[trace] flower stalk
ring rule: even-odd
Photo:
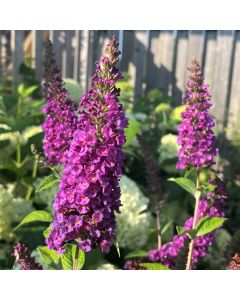
[[[193,221],[192,229],[195,229],[196,227],[198,215],[199,210],[199,206],[200,196],[201,194],[199,190],[200,188],[200,178],[199,173],[200,175],[199,169],[197,169],[196,182],[196,192],[197,190],[195,197],[195,205]],[[186,270],[190,270],[191,268],[192,257],[194,245],[194,239],[191,239],[191,241],[189,245],[188,257],[187,259]]]

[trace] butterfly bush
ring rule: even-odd
[[[42,266],[40,264],[36,263],[33,257],[31,257],[31,252],[29,248],[25,245],[21,243],[18,242],[14,247],[12,255],[15,257],[15,264],[16,262],[19,266],[21,270],[42,270]]]
[[[211,167],[214,163],[214,158],[218,153],[216,146],[216,140],[212,129],[215,124],[208,111],[211,106],[211,95],[208,89],[208,85],[204,81],[200,66],[196,59],[194,59],[189,70],[191,73],[186,86],[186,94],[183,98],[183,104],[187,106],[185,110],[181,115],[183,120],[182,121],[178,128],[179,133],[178,140],[180,147],[178,154],[179,159],[177,165],[177,169],[184,169],[190,167],[200,168],[203,167]]]
[[[74,240],[78,243],[79,248],[87,252],[94,248],[100,247],[103,252],[108,252],[116,237],[116,227],[115,212],[120,213],[120,192],[119,181],[121,177],[124,158],[122,147],[125,142],[124,129],[128,123],[118,98],[120,94],[120,89],[116,88],[116,82],[124,77],[115,66],[119,59],[118,40],[114,37],[105,48],[107,55],[101,58],[99,62],[96,62],[96,72],[92,78],[91,88],[87,91],[86,95],[82,96],[80,101],[79,116],[77,125],[69,150],[66,154],[66,161],[58,192],[56,195],[53,207],[55,216],[51,232],[46,241],[49,249],[54,249],[59,253],[64,252],[64,244]]]
[[[139,263],[148,261],[153,262],[157,262],[162,264],[172,269],[177,269],[177,262],[185,246],[188,239],[187,234],[179,235],[174,235],[172,241],[165,244],[159,249],[149,250],[147,258],[143,258],[138,261],[126,261],[124,268],[127,269],[142,269]],[[203,216],[210,217],[224,217],[224,205],[227,198],[223,181],[217,177],[209,180],[209,184],[216,186],[213,191],[207,193],[206,197],[201,200],[199,205],[198,216],[197,220],[200,220]],[[198,237],[194,240],[194,244],[191,269],[195,268],[200,259],[206,256],[209,248],[215,240],[214,231],[203,236]],[[193,217],[191,217],[186,220],[184,227],[187,231],[192,228]]]
[[[42,107],[42,112],[46,115],[46,119],[42,126],[44,133],[43,147],[44,153],[47,159],[47,163],[53,165],[59,165],[65,162],[65,154],[69,148],[77,123],[77,117],[75,113],[75,108],[74,101],[68,97],[69,95],[68,91],[63,87],[64,83],[62,79],[53,54],[53,44],[48,40],[46,47],[45,75],[46,79],[43,88],[46,96],[47,104]]]
[[[223,181],[217,177],[209,180],[209,184],[216,186],[213,191],[207,193],[206,197],[200,200],[197,220],[199,220],[203,217],[224,217],[224,205],[226,198],[226,194],[224,186]],[[176,267],[176,260],[184,246],[188,235],[184,234],[179,236],[177,235],[174,236],[171,242],[165,244],[159,249],[149,251],[149,259],[154,262],[160,262],[166,266],[172,268]],[[196,267],[197,264],[202,257],[206,256],[209,246],[211,246],[215,239],[213,231],[211,233],[198,237],[194,239],[194,245],[192,259],[192,268]],[[188,230],[192,228],[193,218],[192,216],[191,218],[187,219],[184,226],[185,229]]]

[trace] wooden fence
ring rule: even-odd
[[[154,88],[158,88],[166,95],[173,96],[175,104],[179,106],[187,77],[187,67],[195,56],[199,60],[203,68],[206,80],[209,84],[213,97],[213,113],[222,128],[226,126],[235,127],[240,124],[240,31],[145,31],[141,30],[129,31],[71,31],[57,30],[55,31],[0,31],[0,59],[3,66],[7,66],[12,73],[16,84],[22,79],[18,75],[19,67],[25,54],[30,55],[34,58],[33,63],[36,78],[41,80],[42,75],[43,41],[49,37],[53,42],[57,61],[62,71],[63,77],[73,78],[79,82],[84,91],[89,86],[89,81],[94,70],[94,63],[103,52],[103,49],[110,37],[114,34],[118,36],[120,41],[121,56],[120,65],[121,70],[129,73],[134,87],[134,96],[136,100]]]

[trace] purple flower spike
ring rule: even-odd
[[[36,263],[33,257],[31,257],[31,253],[28,247],[21,243],[17,243],[14,247],[12,255],[13,256],[15,257],[15,263],[17,263],[20,267],[21,270],[42,270],[42,266],[40,264]]]
[[[223,182],[217,177],[214,179],[210,179],[209,184],[215,185],[214,191],[208,192],[206,198],[202,199],[199,204],[198,218],[197,220],[201,219],[203,216],[210,217],[224,217],[224,206],[226,198],[226,194]],[[175,235],[172,241],[163,245],[160,249],[151,250],[148,252],[150,261],[155,262],[159,262],[170,268],[176,269],[176,260],[182,250],[183,250],[185,242],[187,239],[187,235],[186,234],[179,236]],[[199,261],[202,257],[206,256],[208,249],[213,243],[215,239],[213,231],[203,236],[198,237],[194,239],[194,246],[192,258],[192,264],[191,268],[194,269]],[[193,217],[187,219],[184,226],[185,229],[191,229],[192,227]]]
[[[73,100],[68,98],[68,91],[62,87],[64,84],[61,78],[60,71],[56,65],[56,61],[54,60],[53,47],[52,43],[49,40],[46,45],[45,72],[46,81],[43,86],[44,92],[46,96],[47,104],[43,106],[42,111],[46,115],[46,119],[41,129],[44,131],[44,136],[43,147],[44,153],[47,159],[47,163],[53,165],[58,165],[65,162],[65,155],[70,145],[77,123],[77,118],[75,114],[75,109]]]
[[[123,77],[116,66],[120,52],[118,50],[118,40],[114,36],[106,48],[107,56],[102,58],[99,63],[96,63],[97,68],[95,73],[92,78],[91,88],[87,91],[86,95],[82,96],[80,101],[79,116],[78,123],[67,155],[59,190],[55,198],[54,206],[55,216],[51,233],[46,242],[49,248],[60,252],[64,251],[64,244],[74,240],[78,243],[79,248],[87,252],[94,248],[100,247],[103,252],[108,252],[116,236],[116,229],[115,212],[119,212],[120,204],[120,194],[119,181],[121,177],[121,169],[123,165],[124,158],[122,147],[125,141],[124,130],[128,123],[118,99],[120,91],[115,85],[117,80]],[[81,219],[77,226],[73,218],[77,218]],[[68,231],[68,223],[72,224],[71,231]]]
[[[204,83],[204,81],[199,64],[195,58],[189,70],[191,72],[189,80],[186,86],[186,94],[183,98],[183,102],[186,106],[185,110],[182,114],[183,121],[178,128],[179,134],[178,139],[178,143],[181,147],[178,153],[178,158],[177,169],[185,169],[189,167],[193,167],[197,168],[204,167],[208,167],[214,164],[214,158],[218,153],[216,146],[216,140],[212,129],[215,125],[208,111],[211,106],[211,95],[208,90],[208,85]]]

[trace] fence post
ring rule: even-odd
[[[136,30],[138,31],[134,31],[134,47],[133,60],[134,61],[130,62],[129,68],[129,72],[131,77],[131,81],[134,87],[134,98],[135,102],[139,97],[141,97],[143,93],[143,85],[145,78],[145,69],[146,55],[147,39],[147,35],[146,31],[140,30]]]
[[[37,80],[41,80],[42,76],[42,64],[43,56],[42,58],[43,50],[43,49],[42,30],[34,30],[33,33],[33,40],[32,55],[34,59],[33,64],[34,69],[35,67],[35,77]]]
[[[20,83],[21,79],[21,76],[19,75],[19,71],[21,64],[22,64],[24,59],[23,54],[23,49],[24,35],[24,31],[22,30],[12,30],[11,33],[11,38],[12,58],[12,62],[13,78],[13,82],[14,86],[16,86]]]

